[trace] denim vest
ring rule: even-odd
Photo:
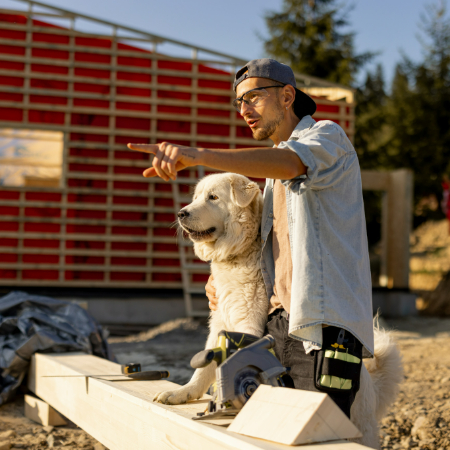
[[[340,327],[349,331],[364,345],[364,356],[372,356],[374,349],[371,279],[365,218],[359,162],[353,146],[340,126],[330,121],[315,122],[311,116],[305,116],[299,123],[288,140],[280,143],[279,148],[288,148],[295,152],[307,168],[307,173],[290,180],[280,180],[286,189],[286,198],[290,243],[293,267],[289,327],[289,337],[303,341],[306,352],[322,347],[322,324]],[[273,204],[273,179],[267,179],[264,194],[264,204],[261,227],[262,248],[261,267],[268,297],[272,297],[275,274],[272,246]]]

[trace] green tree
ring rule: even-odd
[[[367,72],[365,82],[355,90],[355,132],[354,145],[358,155],[361,169],[376,169],[385,168],[386,160],[386,142],[390,135],[390,127],[386,117],[386,113],[388,98],[385,88],[385,82],[382,68],[379,64],[373,72]],[[370,246],[375,245],[381,239],[381,206],[382,196],[380,192],[374,191],[364,191],[364,202],[368,237]]]
[[[387,104],[386,117],[390,125],[390,136],[386,144],[386,150],[384,154],[385,164],[392,167],[408,167],[414,171],[416,204],[431,195],[441,196],[441,180],[443,175],[450,172],[450,20],[446,14],[445,3],[427,7],[426,14],[422,19],[422,33],[421,40],[424,52],[423,62],[416,64],[405,58],[397,67],[392,86],[392,92]],[[428,217],[436,213],[416,209],[416,213]]]
[[[387,111],[388,96],[385,89],[385,84],[383,72],[381,64],[377,66],[374,72],[367,72],[365,81],[363,85],[356,89],[355,96],[355,101],[356,105],[355,112],[355,126],[356,132],[354,145],[359,157],[361,168],[366,169],[382,168],[387,161],[385,157],[386,147],[386,143],[390,136],[390,127],[386,115]]]
[[[291,66],[294,71],[317,77],[346,85],[353,85],[356,73],[374,54],[370,52],[356,54],[354,47],[354,33],[344,32],[348,24],[348,18],[349,9],[337,4],[336,0],[284,0],[282,12],[270,12],[265,16],[269,37],[265,42],[265,51],[271,56]]]

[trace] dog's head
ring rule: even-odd
[[[261,219],[263,201],[260,189],[256,183],[241,175],[229,173],[209,175],[201,180],[196,187],[192,203],[181,209],[178,215],[178,223],[194,243],[194,251],[199,258],[205,261],[224,261],[232,255],[238,255],[244,252],[254,241],[257,237]]]

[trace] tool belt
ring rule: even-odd
[[[352,334],[345,330],[334,327],[328,327],[323,329],[323,337],[322,350],[316,351],[315,358],[315,385],[318,390],[335,394],[338,393],[346,394],[353,389],[355,394],[359,388],[362,359],[362,345]]]

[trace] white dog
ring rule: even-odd
[[[226,173],[207,176],[200,181],[196,188],[193,202],[181,210],[178,215],[179,224],[194,243],[195,254],[204,261],[211,261],[211,268],[218,299],[218,310],[210,313],[210,332],[206,345],[207,349],[216,347],[218,334],[222,330],[242,332],[262,337],[267,320],[268,300],[260,269],[261,242],[259,232],[263,203],[262,195],[257,184],[240,175]],[[364,435],[356,441],[362,444],[379,449],[378,422],[395,399],[402,376],[402,368],[399,354],[389,335],[375,327],[375,358],[363,365],[361,373],[361,386],[351,410],[352,421]],[[178,389],[157,394],[153,400],[167,404],[179,404],[202,397],[215,380],[216,362],[204,368],[197,369],[189,383]]]

